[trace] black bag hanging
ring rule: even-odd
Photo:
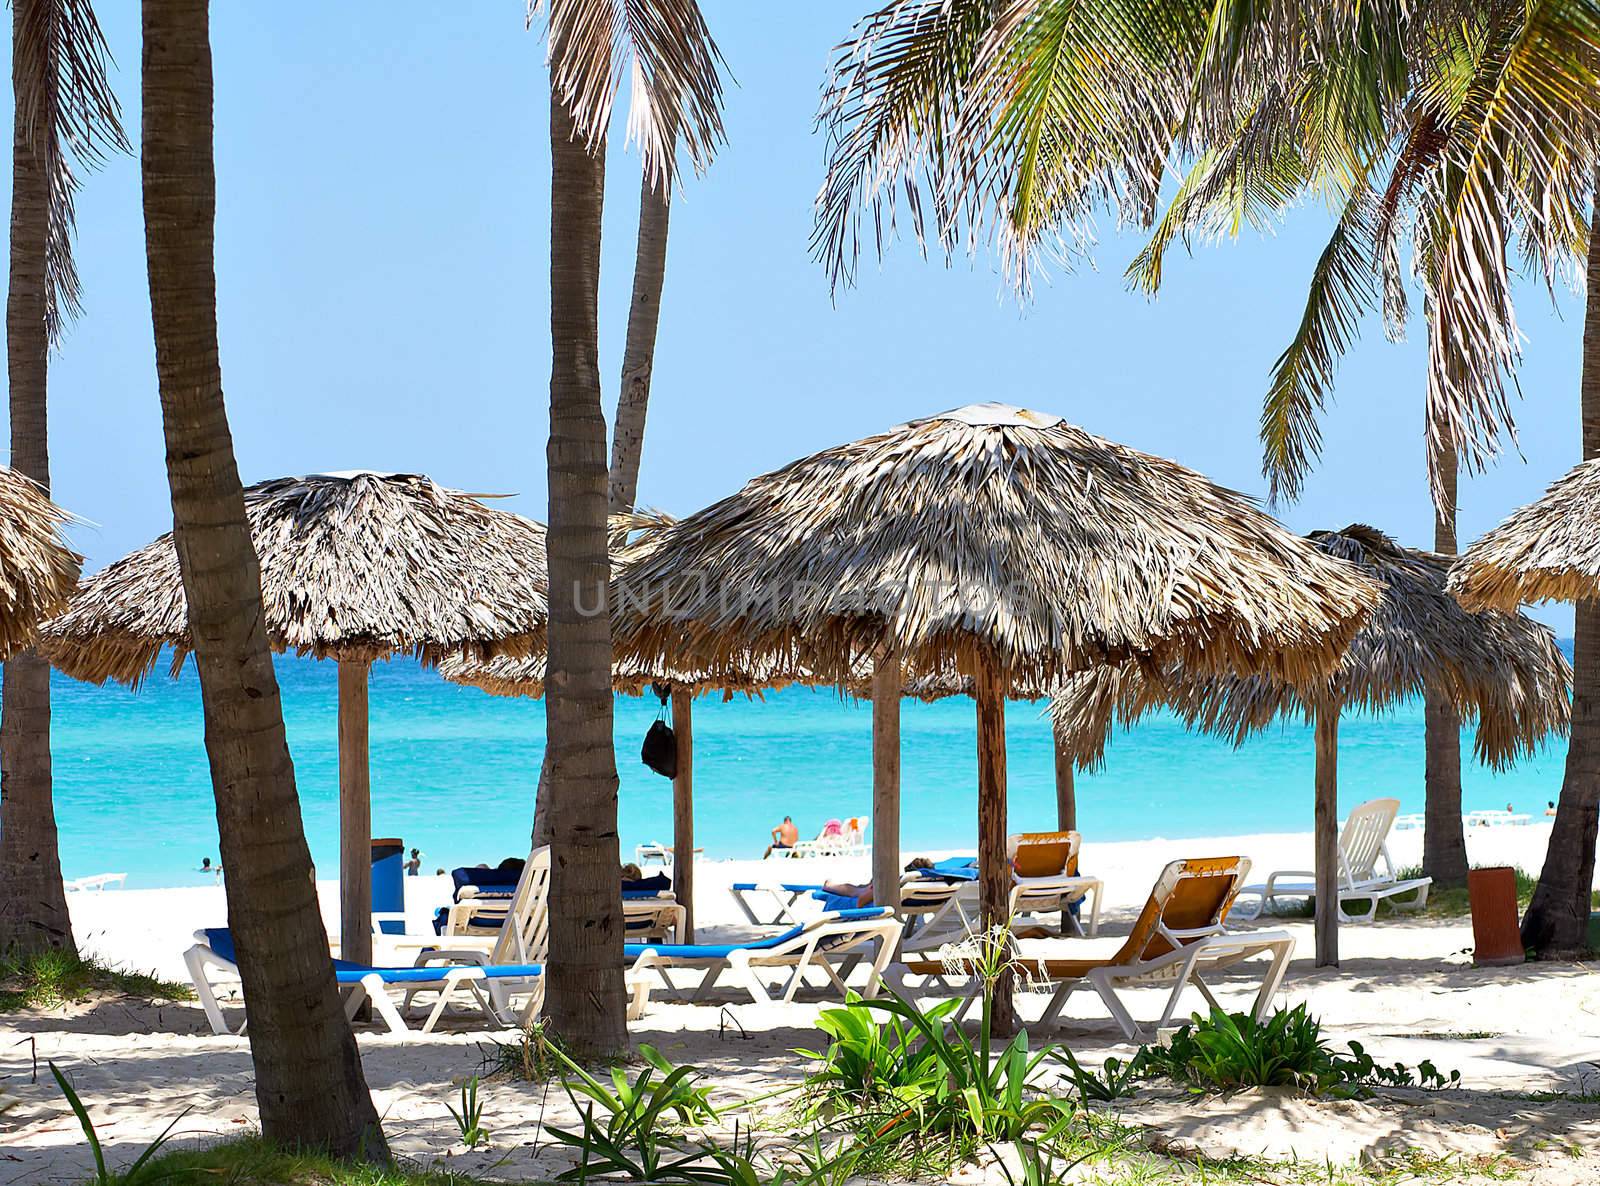
[[[653,687],[661,702],[657,720],[653,722],[646,734],[641,751],[641,761],[653,771],[670,779],[675,779],[677,772],[677,750],[675,733],[665,719],[670,695],[670,686],[656,683]]]

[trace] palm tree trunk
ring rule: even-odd
[[[1063,726],[1056,724],[1052,717],[1052,730],[1058,829],[1062,831],[1077,831],[1075,784],[1075,764]]]
[[[1595,863],[1596,830],[1600,823],[1600,600],[1579,601],[1575,609],[1572,722],[1564,780],[1539,883],[1521,926],[1524,946],[1545,957],[1581,950],[1586,945]],[[1592,217],[1587,266],[1587,300],[1584,324],[1580,389],[1582,455],[1585,460],[1600,456],[1600,197],[1598,193]]]
[[[546,691],[550,813],[553,848],[549,985],[546,1006],[551,1027],[581,1057],[607,1057],[626,1049],[616,768],[614,751],[608,587],[606,433],[598,365],[598,292],[604,176],[603,143],[592,155],[575,133],[574,122],[552,81],[550,128],[552,158],[551,289],[552,364],[548,455],[550,620]]]
[[[653,186],[649,169],[643,170],[632,297],[626,335],[609,473],[609,504],[612,514],[633,511],[636,501],[666,262],[670,211],[670,185],[664,177]]]
[[[1460,887],[1466,885],[1467,863],[1462,807],[1460,719],[1448,698],[1430,691],[1425,693],[1425,824],[1423,854],[1423,872],[1434,879],[1435,885]],[[1435,552],[1454,557],[1457,550],[1456,528],[1458,459],[1454,449],[1443,449],[1433,458],[1447,506],[1435,509]]]
[[[263,620],[258,559],[253,550],[223,397],[218,351],[214,251],[213,87],[207,0],[143,0],[142,179],[150,294],[176,544],[196,657],[224,868],[229,922],[238,951],[263,1137],[284,1145],[324,1149],[338,1156],[387,1160],[387,1150],[334,982]]]
[[[642,184],[633,291],[626,336],[608,486],[609,512],[624,513],[633,510],[636,500],[665,268],[671,193],[664,179],[659,189],[652,186],[646,170]],[[548,796],[549,760],[541,763],[532,840],[535,848],[550,843]]]
[[[4,685],[0,697],[0,949],[29,954],[52,948],[76,951],[62,880],[52,794],[50,668],[36,653],[17,653],[4,666]],[[12,467],[49,490],[47,391],[49,341],[46,260],[49,231],[49,175],[44,148],[51,129],[42,123],[51,107],[43,104],[34,127],[26,125],[27,104],[14,71],[14,147],[7,332]],[[13,0],[14,60],[19,56],[18,37],[29,21],[24,11],[37,0]]]

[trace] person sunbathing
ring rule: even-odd
[[[823,882],[823,892],[839,897],[854,898],[857,908],[873,905],[873,883]],[[933,861],[924,857],[919,857],[912,860],[904,869],[909,872],[933,868]]]

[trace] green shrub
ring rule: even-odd
[[[1074,1109],[1069,1101],[1047,1097],[1033,1087],[1032,1078],[1055,1047],[1048,1046],[1030,1056],[1026,1031],[1019,1034],[994,1056],[992,1047],[990,1001],[987,991],[976,1038],[972,1038],[950,1020],[959,1002],[943,1001],[925,1010],[895,995],[864,1002],[852,996],[842,1009],[828,1010],[821,1027],[834,1038],[827,1051],[810,1055],[822,1065],[806,1081],[824,1115],[847,1114],[858,1118],[872,1140],[886,1140],[909,1135],[967,1135],[980,1140],[1015,1140],[1035,1127],[1046,1126]]]
[[[1355,1090],[1374,1085],[1421,1087],[1435,1090],[1459,1085],[1459,1071],[1445,1076],[1426,1060],[1413,1070],[1400,1063],[1388,1067],[1377,1063],[1358,1042],[1350,1043],[1348,1056],[1335,1053],[1322,1038],[1320,1024],[1303,1005],[1279,1011],[1263,1023],[1244,1013],[1230,1014],[1215,1008],[1207,1018],[1195,1015],[1174,1033],[1168,1045],[1144,1047],[1134,1061],[1141,1074],[1163,1076],[1204,1092],[1223,1092],[1249,1087],[1291,1087],[1313,1094]]]

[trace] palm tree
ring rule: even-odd
[[[1314,272],[1301,327],[1273,371],[1261,423],[1272,495],[1294,498],[1321,445],[1318,420],[1338,362],[1367,311],[1381,306],[1391,335],[1407,320],[1400,247],[1410,235],[1429,333],[1426,426],[1438,545],[1453,544],[1456,467],[1482,468],[1512,428],[1509,393],[1520,356],[1512,298],[1513,252],[1549,285],[1586,242],[1600,136],[1600,6],[1592,0],[1355,3],[1238,5],[1219,0],[899,0],[865,20],[841,52],[825,103],[832,144],[814,243],[836,283],[851,280],[864,219],[890,227],[901,203],[919,237],[952,249],[993,236],[1021,290],[1044,248],[1068,257],[1086,247],[1090,215],[1106,205],[1153,234],[1129,271],[1135,285],[1154,291],[1170,244],[1270,222],[1308,191],[1329,197],[1340,217]],[[1562,792],[1578,816],[1556,829],[1548,859],[1554,876],[1593,864],[1579,798]],[[1447,781],[1429,815],[1456,817],[1433,855],[1453,875],[1459,856],[1459,810]],[[1600,790],[1583,770],[1590,744],[1575,718],[1566,786]],[[1433,764],[1446,768],[1449,724],[1435,714]],[[1158,218],[1160,184],[1170,169],[1182,179]],[[1536,901],[1527,935],[1547,932],[1546,909]],[[1588,695],[1600,698],[1600,662],[1593,664]],[[1586,696],[1581,654],[1575,695]]]
[[[387,1148],[334,982],[263,620],[259,566],[251,541],[223,396],[217,335],[214,236],[213,84],[207,0],[143,0],[142,181],[150,293],[175,536],[194,645],[216,803],[229,918],[239,956],[262,1133],[279,1144],[326,1149],[337,1156],[387,1160]]]
[[[73,260],[73,199],[79,181],[73,166],[95,167],[106,153],[129,149],[107,75],[109,51],[91,6],[84,0],[13,0],[14,137],[7,331],[12,466],[48,491],[50,482],[47,419],[48,356],[65,322],[79,312],[79,286]],[[3,703],[0,707],[0,904],[0,949],[30,953],[49,948],[76,951],[61,875],[52,791],[50,669],[38,655],[25,651],[5,663]]]
[[[613,749],[610,626],[606,600],[608,580],[606,430],[598,365],[598,291],[606,135],[623,68],[631,67],[636,101],[630,125],[645,157],[645,184],[669,192],[680,144],[698,165],[708,160],[721,138],[719,57],[695,0],[549,0],[552,184],[551,243],[551,429],[548,449],[550,618],[546,697],[549,828],[555,852],[551,889],[551,965],[545,1008],[551,1025],[576,1050],[593,1057],[626,1048],[615,758]]]

